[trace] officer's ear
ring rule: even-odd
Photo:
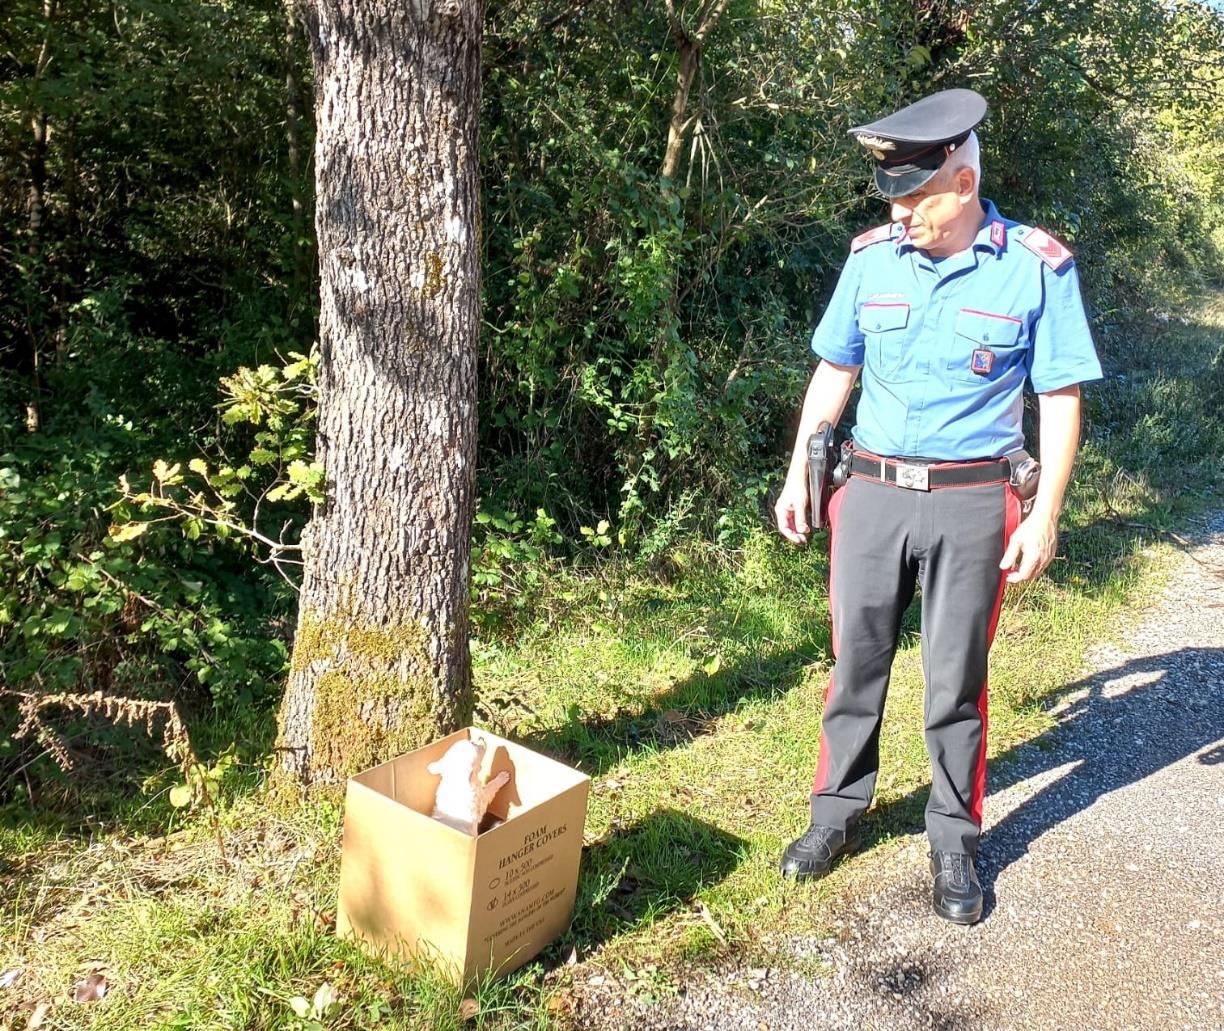
[[[973,200],[976,195],[977,185],[977,175],[971,167],[961,167],[954,172],[953,187],[962,205],[967,204]]]

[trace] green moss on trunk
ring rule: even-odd
[[[323,619],[305,612],[301,619],[290,667],[295,673],[301,673],[318,663],[327,665],[317,676],[310,733],[311,769],[342,778],[433,740],[440,731],[426,642],[427,632],[419,622],[406,622],[383,628],[356,621],[348,611],[338,611]]]

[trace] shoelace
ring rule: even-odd
[[[970,860],[968,855],[960,853],[944,853],[940,862],[940,871],[947,876],[951,886],[956,887],[968,887],[970,880]]]
[[[829,844],[834,837],[838,836],[841,833],[834,828],[823,825],[810,826],[803,836],[803,841],[807,844],[814,844],[817,842]]]

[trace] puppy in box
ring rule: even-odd
[[[488,743],[482,740],[457,740],[439,760],[429,764],[427,768],[430,773],[441,777],[437,790],[432,816],[462,832],[475,836],[491,801],[510,778],[509,771],[503,771],[487,783],[483,783],[481,770]]]

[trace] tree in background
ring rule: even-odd
[[[478,144],[482,0],[423,0],[419,3],[316,0],[306,10],[314,61],[316,98],[316,222],[320,268],[320,373],[317,454],[326,472],[325,497],[303,535],[304,577],[288,685],[280,716],[283,769],[303,785],[326,783],[451,730],[467,718],[471,704],[468,643],[469,547],[476,451],[476,371],[480,287]]]

